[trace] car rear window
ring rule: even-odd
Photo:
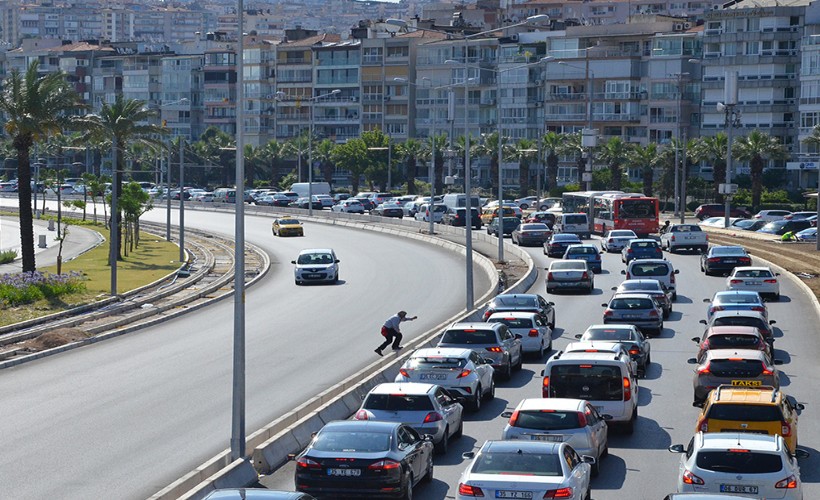
[[[631,270],[631,274],[635,276],[666,276],[669,272],[669,268],[667,264],[661,263],[637,263],[632,266]]]
[[[547,231],[550,229],[544,224],[539,224],[532,223],[528,224],[524,224],[519,227],[523,231]]]
[[[549,385],[550,397],[573,398],[601,401],[618,401],[623,399],[623,383],[620,368],[616,366],[598,364],[594,365],[588,364],[559,364],[551,367]]]
[[[782,470],[782,460],[779,454],[764,453],[738,449],[740,450],[701,451],[697,454],[696,461],[697,467],[706,470],[727,473],[760,474],[773,473]]]
[[[526,297],[511,295],[498,295],[494,301],[497,306],[514,307],[537,307],[538,305],[536,297]]]
[[[563,219],[563,224],[587,224],[587,217],[583,215],[566,215]]]
[[[632,231],[620,230],[614,230],[609,233],[609,237],[622,238],[627,237],[631,238],[635,238],[636,234]]]
[[[741,317],[723,317],[714,319],[712,323],[713,326],[748,326],[755,327],[759,329],[767,329],[765,323],[760,318],[746,317],[739,316]]]
[[[623,291],[634,291],[638,290],[643,291],[661,291],[660,283],[656,281],[646,281],[644,282],[636,282],[630,283],[626,282],[622,283],[619,288]]]
[[[714,335],[708,337],[709,345],[710,348],[755,348],[759,343],[759,338],[753,335],[728,334]]]
[[[467,365],[467,360],[462,358],[438,357],[434,357],[417,358],[411,358],[408,363],[408,367],[415,370],[436,369],[460,369]]]
[[[513,475],[542,476],[563,476],[563,471],[557,454],[549,453],[531,453],[497,452],[488,451],[479,454],[470,472],[484,474]]]
[[[673,228],[673,232],[700,232],[702,231],[700,227],[695,225],[680,225]]]
[[[369,410],[400,411],[419,411],[434,410],[433,405],[428,395],[386,394],[369,394],[364,403],[363,408]]]
[[[578,414],[578,412],[572,411],[540,410],[519,411],[515,424],[515,427],[540,430],[564,430],[580,428]]]
[[[568,251],[570,255],[576,255],[574,254],[583,255],[597,254],[599,253],[596,248],[592,247],[577,247],[575,248],[569,248]]]
[[[736,270],[734,275],[735,277],[750,278],[772,278],[772,273],[768,270]]]
[[[332,452],[377,452],[386,451],[390,449],[391,434],[386,433],[339,431],[323,431],[318,434],[311,447],[316,450]]]
[[[533,322],[531,318],[521,318],[506,317],[502,318],[491,318],[486,321],[493,323],[501,323],[506,325],[510,328],[533,328]]]
[[[718,377],[727,377],[752,378],[760,376],[763,371],[763,365],[761,361],[756,359],[714,359],[710,361],[709,366],[711,373]]]
[[[587,269],[586,263],[582,262],[560,261],[554,261],[550,266],[550,270],[575,270],[582,271]]]
[[[713,247],[711,252],[713,256],[746,256],[746,253],[744,249],[737,247]]]
[[[650,309],[654,307],[651,299],[636,297],[634,298],[614,298],[609,305],[609,309],[619,310],[642,309]]]
[[[779,421],[784,420],[780,408],[774,405],[727,404],[713,404],[708,411],[707,418],[721,420],[763,422]]]
[[[635,248],[657,248],[658,246],[657,242],[651,241],[638,241],[631,243],[630,247]]]
[[[497,343],[495,331],[490,330],[449,330],[444,333],[441,342],[448,344],[462,344],[466,345],[477,344],[492,344]]]
[[[615,341],[632,340],[632,333],[630,330],[622,329],[600,328],[588,329],[582,337],[581,341]]]
[[[756,294],[728,294],[724,295],[717,295],[717,302],[723,304],[757,304],[761,302],[759,296]]]

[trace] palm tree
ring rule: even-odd
[[[607,164],[611,175],[613,190],[621,190],[622,182],[624,173],[622,167],[625,162],[626,162],[632,146],[624,141],[619,137],[613,137],[601,146],[598,152],[598,158]]]
[[[388,164],[388,150],[389,138],[380,128],[362,133],[361,138],[365,143],[369,152],[367,163],[364,174],[366,179],[370,185],[377,185],[384,190],[389,187],[387,185],[387,170],[390,166]],[[374,152],[373,148],[379,148]]]
[[[554,132],[549,132],[543,136],[542,141],[543,150],[546,155],[545,159],[547,183],[547,189],[551,190],[557,187],[557,182],[559,162],[559,152],[563,142],[566,138],[564,134],[560,135]]]
[[[446,134],[439,134],[430,138],[430,141],[426,141],[422,143],[422,154],[424,159],[428,161],[433,161],[433,178],[429,180],[437,193],[444,193],[444,152],[448,143],[448,138]],[[457,141],[453,146],[454,150],[459,157],[463,158],[464,144],[463,137],[459,137]],[[431,149],[435,144],[435,158],[431,160]]]
[[[286,148],[286,155],[297,157],[297,167],[299,171],[297,173],[297,179],[301,181],[307,177],[305,174],[307,162],[309,143],[307,134],[306,133],[288,140]]]
[[[646,146],[637,146],[632,148],[627,157],[627,162],[630,166],[641,169],[643,185],[643,194],[649,197],[653,196],[654,174],[654,170],[658,162],[659,157],[656,143],[650,143]]]
[[[247,181],[246,185],[251,188],[255,187],[254,185],[257,168],[265,161],[263,147],[255,147],[251,144],[245,144],[244,147],[245,175]]]
[[[778,160],[786,158],[786,150],[777,138],[755,129],[748,136],[737,138],[732,145],[734,157],[741,161],[749,161],[752,184],[752,208],[757,209],[760,203],[762,188],[762,174],[767,160]]]
[[[4,129],[11,137],[18,161],[17,169],[22,268],[22,272],[34,272],[36,268],[34,249],[33,217],[31,203],[31,170],[30,151],[35,142],[60,133],[74,124],[76,117],[73,113],[81,108],[78,96],[66,79],[65,73],[56,71],[40,77],[38,61],[30,63],[24,75],[15,68],[4,81],[0,98],[0,111],[5,117]]]
[[[281,163],[289,154],[289,149],[287,143],[283,143],[277,142],[275,139],[268,142],[263,148],[263,152],[270,169],[270,177],[269,177],[271,185],[277,185],[281,177],[279,169]]]
[[[319,167],[325,182],[332,186],[335,167],[331,159],[332,150],[336,147],[335,143],[329,139],[324,139],[315,146],[313,154],[313,161],[319,163]]]
[[[700,138],[695,141],[694,146],[689,152],[694,161],[699,162],[704,161],[711,162],[713,166],[713,182],[715,198],[716,202],[723,203],[723,195],[719,193],[719,186],[725,178],[726,172],[726,155],[728,139],[725,133],[721,132],[713,136]]]
[[[584,156],[587,149],[582,144],[582,135],[580,131],[572,134],[563,134],[564,139],[563,140],[558,148],[558,152],[561,154],[574,156],[576,160],[577,180],[579,186],[582,186],[583,178],[583,174],[585,170],[586,161]]]
[[[500,166],[498,155],[500,146],[502,149],[502,155],[506,139],[502,138],[499,142],[499,134],[496,132],[486,134],[482,134],[480,140],[475,146],[475,154],[479,156],[484,156],[489,158],[490,162],[490,180],[492,192],[497,192],[498,188],[498,174]]]
[[[233,184],[231,173],[235,167],[235,162],[236,156],[235,149],[236,145],[234,137],[213,126],[209,126],[196,143],[200,146],[194,149],[203,157],[201,159],[214,163],[220,166],[221,175],[219,182],[221,186],[228,186]]]
[[[397,145],[397,153],[405,165],[405,175],[407,182],[407,194],[416,194],[415,180],[417,171],[418,160],[424,156],[425,150],[424,144],[418,140],[412,138],[402,143]]]
[[[121,94],[117,94],[114,104],[103,102],[99,115],[91,114],[80,118],[80,122],[86,132],[84,138],[90,139],[94,138],[110,141],[113,147],[117,168],[113,169],[112,178],[112,189],[115,189],[118,197],[122,194],[121,170],[123,166],[124,151],[132,144],[143,144],[151,147],[162,148],[163,144],[161,137],[167,133],[167,129],[161,126],[149,123],[156,115],[156,111],[148,109],[145,101],[134,99],[127,99]],[[122,231],[117,230],[118,236],[114,253],[116,260],[121,258],[121,237]],[[119,230],[121,219],[118,209],[116,213],[112,213],[112,220]]]
[[[530,187],[530,163],[538,158],[537,144],[533,139],[521,138],[515,146],[514,154],[516,155],[519,163],[519,194],[523,197],[529,195]]]

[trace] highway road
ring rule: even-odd
[[[0,372],[0,498],[121,499],[146,498],[229,446],[231,403],[233,301],[229,300],[151,328]],[[374,360],[382,320],[404,308],[420,318],[403,329],[411,338],[433,327],[464,308],[464,289],[445,285],[463,282],[463,259],[441,248],[414,241],[365,231],[307,223],[305,238],[272,238],[269,218],[247,217],[246,238],[271,254],[272,272],[247,292],[247,431],[252,432]],[[313,247],[334,247],[341,261],[340,285],[295,287],[290,262],[301,249]],[[234,214],[229,213],[187,211],[187,226],[233,235]],[[164,223],[165,211],[153,211],[143,218]],[[489,282],[476,273],[476,289],[487,289]],[[17,200],[3,199],[5,205],[15,204]]]
[[[659,500],[674,490],[680,455],[668,453],[667,446],[677,443],[687,443],[693,434],[698,410],[692,407],[692,366],[686,363],[687,358],[694,357],[696,346],[690,339],[704,331],[698,320],[705,318],[706,305],[701,301],[724,287],[724,278],[704,276],[699,270],[698,255],[666,255],[680,271],[678,278],[678,298],[662,336],[651,340],[653,362],[646,379],[640,380],[639,419],[633,436],[610,433],[610,457],[602,462],[600,476],[592,481],[592,497],[596,500]],[[816,397],[816,389],[820,383],[820,340],[818,336],[818,318],[809,299],[789,280],[781,279],[782,295],[781,302],[768,305],[770,318],[776,320],[776,357],[786,362],[780,367],[783,390],[808,405],[799,422],[799,444],[813,455],[801,462],[805,499],[820,499],[820,406]],[[540,396],[540,374],[544,362],[531,359],[512,380],[498,384],[495,399],[476,414],[468,414],[462,438],[452,442],[447,455],[436,457],[433,483],[416,488],[415,498],[435,500],[455,497],[459,478],[468,462],[460,457],[462,452],[476,449],[487,439],[499,439],[506,421],[499,416],[502,411],[514,408],[521,399]],[[622,282],[620,254],[604,255],[604,272],[596,276],[594,295],[545,295],[543,271],[531,291],[544,295],[557,304],[557,323],[554,335],[554,348],[561,349],[590,324],[602,322],[603,304],[612,293],[610,288]],[[272,475],[263,478],[262,483],[269,488],[293,489],[293,465],[289,464]],[[542,269],[549,261],[538,248],[532,248],[531,254]]]

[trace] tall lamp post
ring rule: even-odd
[[[341,93],[341,89],[335,89],[330,92],[312,97],[308,101],[310,102],[309,123],[308,152],[308,185],[308,198],[309,216],[313,216],[313,188],[312,184],[313,180],[313,161],[312,156],[314,129],[314,112],[315,102],[320,99]]]
[[[724,102],[718,102],[716,108],[718,112],[724,112],[724,122],[727,138],[726,164],[725,183],[719,190],[724,196],[724,228],[730,227],[730,211],[731,199],[736,187],[731,184],[732,174],[732,155],[733,129],[740,126],[740,112],[736,110],[737,100],[737,72],[727,70],[725,74]]]
[[[675,160],[674,177],[674,216],[680,216],[680,222],[684,223],[686,207],[685,200],[681,196],[682,191],[681,184],[682,175],[678,172],[683,168],[680,163],[679,154],[682,147],[681,141],[682,139],[682,122],[683,118],[682,111],[683,89],[683,78],[690,75],[688,72],[681,72],[668,75],[676,78],[677,87],[676,135]]]
[[[582,147],[587,148],[586,170],[582,175],[582,181],[584,182],[586,191],[592,191],[592,177],[593,161],[592,148],[596,147],[597,137],[593,127],[593,90],[592,86],[595,78],[594,73],[590,68],[589,59],[589,47],[586,50],[586,62],[585,67],[576,66],[563,61],[558,61],[558,64],[585,71],[586,101],[586,114],[587,126],[586,130],[582,132]]]

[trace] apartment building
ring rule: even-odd
[[[204,68],[205,60],[203,54],[175,55],[163,57],[161,63],[161,77],[162,99],[157,105],[160,117],[160,123],[169,128],[171,137],[181,136],[190,141],[196,141],[204,131]]]

